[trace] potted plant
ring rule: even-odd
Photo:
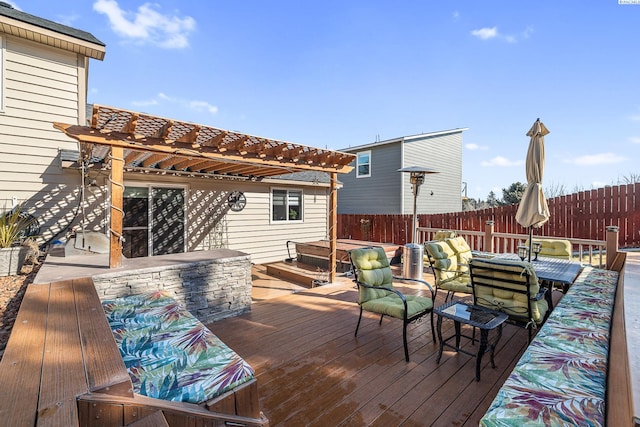
[[[0,276],[8,276],[18,274],[30,249],[26,246],[22,245],[28,233],[32,228],[36,218],[22,214],[21,206],[19,205],[13,209],[0,214]]]

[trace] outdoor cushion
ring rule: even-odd
[[[468,271],[468,265],[469,261],[472,257],[472,252],[470,247],[466,241],[462,236],[453,238],[445,240],[452,249],[456,255],[458,263],[459,269],[462,271]]]
[[[468,294],[472,292],[470,277],[467,272],[468,268],[461,268],[455,251],[452,246],[448,243],[449,238],[447,241],[437,242],[429,242],[425,244],[425,248],[433,264],[433,272],[437,289],[441,289],[454,293],[464,293]]]
[[[441,241],[447,239],[456,237],[456,232],[451,230],[440,230],[434,233],[434,240],[439,241]]]
[[[538,256],[547,257],[567,259],[571,259],[572,253],[572,247],[571,243],[567,240],[559,239],[533,239],[533,242],[537,242],[541,243],[541,250]],[[529,244],[528,239],[525,243],[528,247]]]
[[[362,308],[367,311],[373,312],[390,316],[399,319],[403,319],[404,313],[404,306],[400,297],[395,294],[390,294],[384,297],[370,300],[366,302],[362,303]],[[421,312],[429,310],[433,307],[433,301],[429,298],[422,297],[411,295],[404,295],[407,302],[407,317],[410,318]]]
[[[158,291],[103,301],[104,310],[137,394],[164,400],[203,403],[254,378],[254,371],[241,357],[227,346],[166,292]]]
[[[607,371],[610,329],[615,294],[619,272],[585,267],[581,274],[551,314],[548,320],[535,337],[498,393],[480,423],[481,426],[565,425],[605,426]]]
[[[476,267],[498,268],[502,271],[484,270],[483,275],[489,278],[476,279],[478,283],[474,283],[474,289],[476,304],[503,311],[513,317],[521,318],[525,321],[529,320],[528,308],[531,304],[532,320],[538,324],[542,323],[549,308],[548,302],[544,299],[530,301],[530,299],[536,297],[540,291],[540,286],[535,272],[530,262],[503,260],[498,261],[490,260],[475,259],[471,262]],[[506,279],[513,277],[520,277],[525,270],[529,275],[529,286],[530,298],[523,292],[525,284],[508,283],[501,280],[491,280],[491,277]],[[500,289],[489,286],[492,285],[508,289]]]
[[[381,247],[376,247],[365,250],[353,250],[350,254],[353,264],[358,266],[358,280],[372,286],[380,287],[393,288],[393,281],[391,269],[387,255]],[[385,297],[390,293],[383,289],[373,289],[365,287],[359,287],[359,304],[371,300]]]
[[[445,242],[427,242],[425,246],[430,256],[433,258],[436,281],[442,284],[449,280],[453,280],[459,275],[458,262],[456,255],[452,248]]]

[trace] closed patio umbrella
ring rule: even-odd
[[[548,134],[548,130],[538,118],[526,135],[531,137],[526,160],[526,167],[527,187],[520,202],[516,215],[516,221],[525,228],[529,228],[529,256],[528,260],[531,261],[532,236],[532,229],[540,227],[549,219],[550,215],[548,205],[542,189],[542,182],[545,158],[544,143],[544,136]]]

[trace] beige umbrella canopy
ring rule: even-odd
[[[526,167],[527,187],[520,202],[516,215],[516,221],[525,228],[529,228],[529,262],[531,255],[532,229],[540,227],[549,219],[550,215],[548,205],[542,189],[542,180],[545,160],[544,137],[550,132],[538,118],[526,135],[531,137],[526,160]]]

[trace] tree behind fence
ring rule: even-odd
[[[550,219],[542,228],[534,231],[535,235],[554,236],[598,240],[605,240],[606,226],[619,226],[619,244],[621,248],[632,247],[640,247],[640,183],[595,189],[549,199]],[[338,214],[338,237],[380,242],[390,242],[402,245],[412,240],[412,214],[396,215]],[[518,205],[510,205],[473,211],[438,214],[418,214],[418,226],[445,229],[483,231],[486,221],[495,221],[495,232],[525,234],[529,232],[514,220]]]

